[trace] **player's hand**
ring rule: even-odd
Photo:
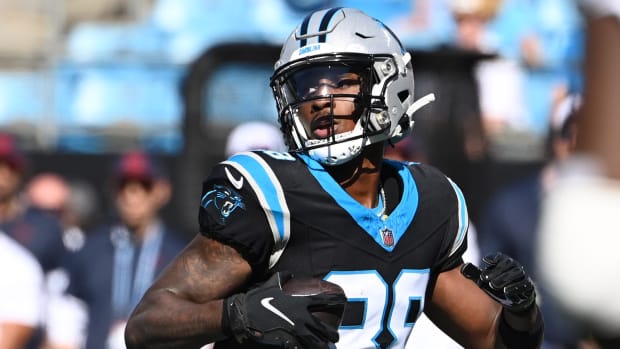
[[[483,258],[486,266],[481,269],[470,263],[466,263],[461,269],[462,274],[467,278],[473,281],[483,290],[495,300],[503,305],[506,310],[516,313],[520,313],[528,311],[535,305],[536,294],[532,281],[520,263],[507,255],[498,252],[488,255]]]
[[[337,342],[339,338],[338,329],[325,323],[314,317],[309,309],[315,306],[334,304],[342,304],[346,303],[346,297],[337,295],[328,295],[294,296],[283,293],[282,285],[290,278],[290,274],[276,273],[263,284],[245,293],[237,294],[225,299],[222,325],[224,332],[230,334],[240,343],[250,341],[278,346],[284,348],[327,348],[329,343]]]

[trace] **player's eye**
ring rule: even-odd
[[[338,81],[337,85],[336,83],[336,88],[340,90],[346,90],[355,86],[361,85],[361,81],[358,79],[349,78],[345,78]]]
[[[312,86],[307,88],[303,94],[304,98],[315,96],[321,90],[325,88],[330,92],[334,92],[339,93],[344,92],[352,88],[360,85],[361,83],[359,79],[348,78],[344,78],[336,81],[336,82],[324,80]]]

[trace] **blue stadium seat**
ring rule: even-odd
[[[269,79],[272,73],[272,65],[228,64],[216,71],[206,85],[204,100],[205,109],[203,113],[209,120],[224,124],[232,125],[246,121],[257,120],[267,120],[273,123],[277,118],[277,112],[269,84]]]
[[[44,114],[46,97],[45,92],[45,77],[33,71],[5,71],[0,73],[0,126],[6,126],[12,123],[19,122],[23,123],[26,122],[36,125],[40,120]]]
[[[151,20],[158,28],[169,35],[168,57],[175,63],[189,63],[210,47],[221,42],[274,42],[281,43],[301,18],[305,15],[294,11],[287,5],[286,0],[255,1],[214,1],[192,0],[156,0]]]
[[[84,65],[66,64],[59,69],[57,85],[57,102],[56,107],[60,132],[59,147],[72,148],[72,144],[76,144],[76,150],[88,151],[88,136],[93,137],[103,134],[112,136],[110,142],[114,141],[114,133],[134,132],[139,139],[167,151],[177,151],[170,146],[172,138],[177,146],[181,137],[182,103],[179,92],[179,83],[184,70],[179,66],[163,65],[127,64],[116,63],[103,65]],[[93,141],[91,150],[96,152],[106,147],[98,145],[97,141]],[[166,144],[160,145],[149,139],[160,140]]]
[[[150,22],[138,23],[119,24],[114,22],[108,23],[100,23],[84,22],[74,27],[67,36],[67,59],[77,62],[104,62],[122,60],[165,61],[166,56],[167,36]]]

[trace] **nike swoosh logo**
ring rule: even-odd
[[[278,309],[270,303],[275,298],[271,297],[266,297],[261,300],[261,305],[265,308],[279,317],[286,321],[292,326],[295,326],[294,322]]]
[[[226,176],[233,186],[235,188],[239,191],[242,187],[244,182],[244,179],[242,175],[239,179],[235,179],[226,166],[225,170]]]

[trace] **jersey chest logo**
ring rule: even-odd
[[[383,243],[386,247],[390,247],[394,246],[395,241],[394,239],[394,235],[392,230],[386,227],[386,228],[381,229],[380,231],[382,238]]]

